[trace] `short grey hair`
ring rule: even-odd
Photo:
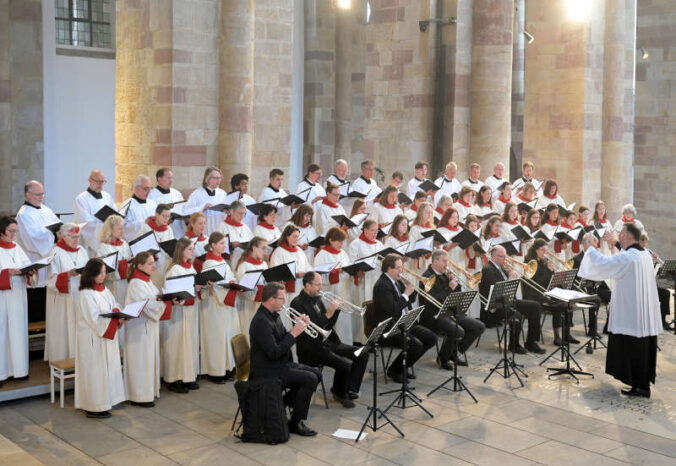
[[[627,204],[623,206],[622,210],[622,214],[629,213],[630,213],[635,217],[637,214],[636,208],[631,204]]]
[[[448,195],[445,194],[441,196],[440,197],[437,203],[437,206],[439,206],[445,203],[447,203],[452,204],[453,202],[452,198]]]
[[[335,161],[335,165],[336,167],[342,164],[348,165],[348,162],[344,159],[338,159]]]
[[[453,167],[457,170],[457,164],[454,162],[452,161],[446,164],[446,169]]]
[[[59,229],[58,232],[59,237],[60,237],[66,234],[72,229],[77,228],[79,229],[81,227],[77,224],[72,222],[67,222],[69,223],[62,224]]]
[[[134,189],[141,186],[143,181],[146,180],[151,184],[151,180],[149,176],[143,175],[139,175],[134,181],[132,187],[132,189]]]
[[[243,201],[237,200],[230,205],[229,209],[231,212],[236,211],[238,211],[242,209],[246,209],[246,205],[242,202]]]
[[[431,257],[431,261],[433,262],[439,258],[441,256],[448,256],[448,255],[446,251],[442,249],[435,249],[432,253]]]
[[[361,169],[364,169],[370,166],[375,166],[375,164],[373,160],[368,159],[361,162]]]

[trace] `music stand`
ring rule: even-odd
[[[407,350],[409,334],[409,330],[418,318],[425,306],[419,306],[402,315],[392,327],[384,336],[385,339],[400,333],[403,335],[402,351],[403,367],[402,378],[403,380],[401,388],[381,393],[379,395],[384,395],[399,392],[397,396],[387,407],[384,411],[385,413],[394,406],[404,409],[416,406],[420,408],[429,416],[433,418],[433,414],[422,406],[422,400],[415,395],[408,387],[408,379],[407,375],[408,371],[407,354]],[[412,404],[408,406],[406,404],[407,398]]]
[[[566,270],[554,272],[547,287],[546,291],[550,291],[556,288],[571,290],[577,276],[578,269],[572,269],[570,270]],[[570,345],[568,341],[570,332],[567,318],[565,318],[562,327],[562,333],[561,344],[551,353],[539,363],[540,366],[560,351],[561,353],[560,361],[564,362],[568,356],[571,356],[569,350]],[[573,357],[573,360],[580,370],[582,370],[582,368]],[[566,312],[566,313],[573,312],[570,304]]]
[[[435,317],[435,319],[447,314],[454,319],[457,326],[457,315],[462,314],[466,314],[478,291],[477,290],[449,294]],[[444,389],[449,391],[456,392],[466,391],[473,400],[478,404],[478,401],[467,387],[461,380],[462,377],[457,375],[458,361],[458,347],[457,338],[453,338],[454,364],[453,375],[427,394],[428,398],[435,392],[440,389]],[[453,388],[451,389],[445,386],[453,380]]]
[[[671,277],[673,281],[673,286],[676,291],[676,260],[665,260],[660,269],[658,273],[657,278],[667,278]],[[672,322],[674,325],[673,331],[676,336],[676,316]]]
[[[359,356],[363,351],[367,351],[373,354],[373,373],[374,377],[373,386],[373,404],[369,409],[367,416],[355,441],[359,441],[363,432],[367,426],[375,432],[389,424],[400,434],[403,439],[403,433],[386,415],[377,405],[377,383],[378,379],[377,372],[377,366],[378,362],[377,353],[378,343],[392,318],[388,318],[377,325],[370,335],[364,346],[355,351],[355,356]],[[378,417],[384,417],[386,422],[378,426],[377,421]]]
[[[597,304],[593,305],[596,309],[596,315],[594,321],[594,327],[592,331],[592,322],[591,313],[590,311],[589,332],[589,339],[580,346],[573,354],[575,355],[585,348],[587,354],[593,354],[594,350],[598,349],[597,347],[597,343],[604,347],[599,349],[608,349],[607,347],[598,331],[598,314],[600,311],[600,304],[597,300]],[[579,288],[581,292],[585,292],[596,296],[597,292],[598,283],[593,281],[581,280]],[[585,285],[585,282],[592,284],[590,285]],[[591,312],[592,307],[588,308]],[[588,291],[592,288],[592,292]]]
[[[508,342],[511,336],[511,327],[508,317],[508,310],[514,302],[517,290],[520,283],[520,279],[515,279],[495,283],[491,288],[485,309],[489,312],[503,312],[505,321],[505,337],[503,347],[503,356],[490,371],[484,380],[484,384],[490,378],[493,373],[497,373],[505,379],[515,375],[521,386],[524,386],[523,382],[519,376],[519,372],[525,377],[529,376],[518,367],[514,360],[515,356],[513,351],[511,360],[508,356],[507,351]],[[511,345],[513,350],[515,345]],[[499,372],[502,368],[502,374]]]

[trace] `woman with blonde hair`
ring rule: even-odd
[[[238,280],[241,280],[246,273],[252,271],[265,270],[269,267],[265,260],[267,254],[268,242],[263,238],[256,236],[249,243],[247,248],[239,259],[235,272]],[[261,276],[255,289],[249,292],[240,295],[238,311],[241,331],[248,335],[251,321],[261,303],[262,290],[266,280]]]
[[[190,217],[186,233],[186,237],[192,241],[194,245],[194,255],[193,266],[198,274],[202,269],[203,260],[197,258],[202,258],[206,253],[206,247],[208,243],[208,238],[205,234],[206,228],[206,216],[200,212],[195,212]]]
[[[185,212],[196,211],[201,211],[205,213],[207,221],[206,234],[208,235],[212,232],[217,230],[218,226],[222,223],[225,217],[224,211],[208,210],[212,207],[224,203],[226,196],[226,192],[219,187],[223,179],[222,172],[216,167],[211,166],[206,168],[204,174],[201,187],[197,188],[192,192],[184,209]]]
[[[129,261],[132,257],[132,253],[128,244],[124,239],[124,219],[117,215],[111,215],[105,221],[99,233],[98,239],[99,243],[97,251],[97,256],[102,257],[117,252],[117,270],[106,274],[106,284],[119,304],[124,303],[128,284],[127,279],[127,273]],[[122,336],[118,331],[118,336],[122,344],[123,341]]]

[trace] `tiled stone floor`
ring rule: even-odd
[[[45,397],[0,404],[0,464],[131,464],[147,466],[158,464],[330,464],[337,465],[442,464],[519,465],[542,464],[592,464],[596,466],[621,464],[676,465],[676,335],[666,334],[659,337],[658,380],[650,400],[636,400],[620,397],[619,384],[603,373],[605,351],[597,350],[592,356],[581,352],[578,359],[583,368],[596,374],[594,379],[583,378],[578,385],[566,377],[548,381],[544,367],[537,365],[542,358],[529,355],[517,357],[529,376],[523,389],[513,379],[505,380],[495,375],[485,384],[482,380],[498,358],[495,330],[489,329],[483,337],[479,348],[469,350],[470,369],[461,368],[461,374],[480,402],[475,405],[466,394],[438,393],[429,398],[424,395],[448,375],[433,365],[434,354],[428,353],[417,366],[416,390],[435,417],[430,419],[418,409],[392,409],[389,413],[407,437],[400,439],[391,427],[372,433],[359,444],[330,436],[339,427],[358,430],[366,414],[366,406],[370,399],[372,377],[367,374],[357,409],[344,410],[332,402],[329,410],[324,409],[321,394],[315,397],[308,423],[321,434],[314,438],[292,437],[287,444],[275,446],[239,443],[230,432],[236,401],[233,384],[215,385],[203,380],[200,390],[184,395],[176,395],[164,390],[154,409],[144,409],[123,405],[114,410],[112,419],[99,421],[86,419],[82,413],[74,410],[72,392],[67,397],[65,410]],[[582,326],[580,322],[573,331],[581,340]],[[551,331],[546,331],[546,342],[551,343]],[[330,383],[332,370],[326,369],[326,376]],[[392,398],[380,397],[380,405]],[[546,329],[552,329],[548,319]]]

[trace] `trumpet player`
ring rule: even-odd
[[[299,362],[311,366],[327,366],[334,369],[335,373],[331,390],[334,399],[345,408],[354,408],[355,404],[353,400],[358,398],[361,385],[368,361],[368,352],[362,352],[358,358],[354,354],[358,347],[342,343],[336,332],[332,331],[326,339],[318,338],[312,338],[306,334],[301,334],[297,341],[297,353]],[[321,295],[323,287],[322,278],[318,273],[310,271],[303,278],[303,289],[300,293],[291,303],[291,307],[300,313],[308,316],[311,322],[325,330],[333,330],[341,311],[339,302],[333,300],[326,305]]]
[[[280,314],[286,299],[285,286],[274,281],[265,285],[262,291],[262,302],[251,322],[249,331],[251,344],[250,361],[250,380],[274,377],[279,378],[283,388],[290,389],[284,397],[285,403],[291,407],[291,419],[289,423],[289,432],[304,436],[315,436],[317,433],[305,424],[311,399],[321,378],[321,373],[316,369],[292,361],[291,347],[310,324],[309,316],[302,315],[296,320],[290,331],[285,330],[280,318]]]
[[[420,319],[420,324],[437,333],[445,335],[436,363],[443,369],[453,370],[452,361],[456,361],[454,350],[456,346],[453,339],[458,340],[457,351],[463,354],[478,339],[485,329],[485,325],[479,320],[463,315],[457,315],[455,319],[442,315],[435,319],[439,309],[427,300],[425,296],[420,295],[420,304],[425,306]],[[449,258],[445,251],[437,249],[432,254],[431,263],[422,275],[426,278],[434,279],[434,283],[427,293],[442,304],[450,293],[462,291],[456,276],[447,272]],[[464,361],[457,360],[457,364],[463,366],[468,364]],[[419,287],[424,288],[422,281]]]

